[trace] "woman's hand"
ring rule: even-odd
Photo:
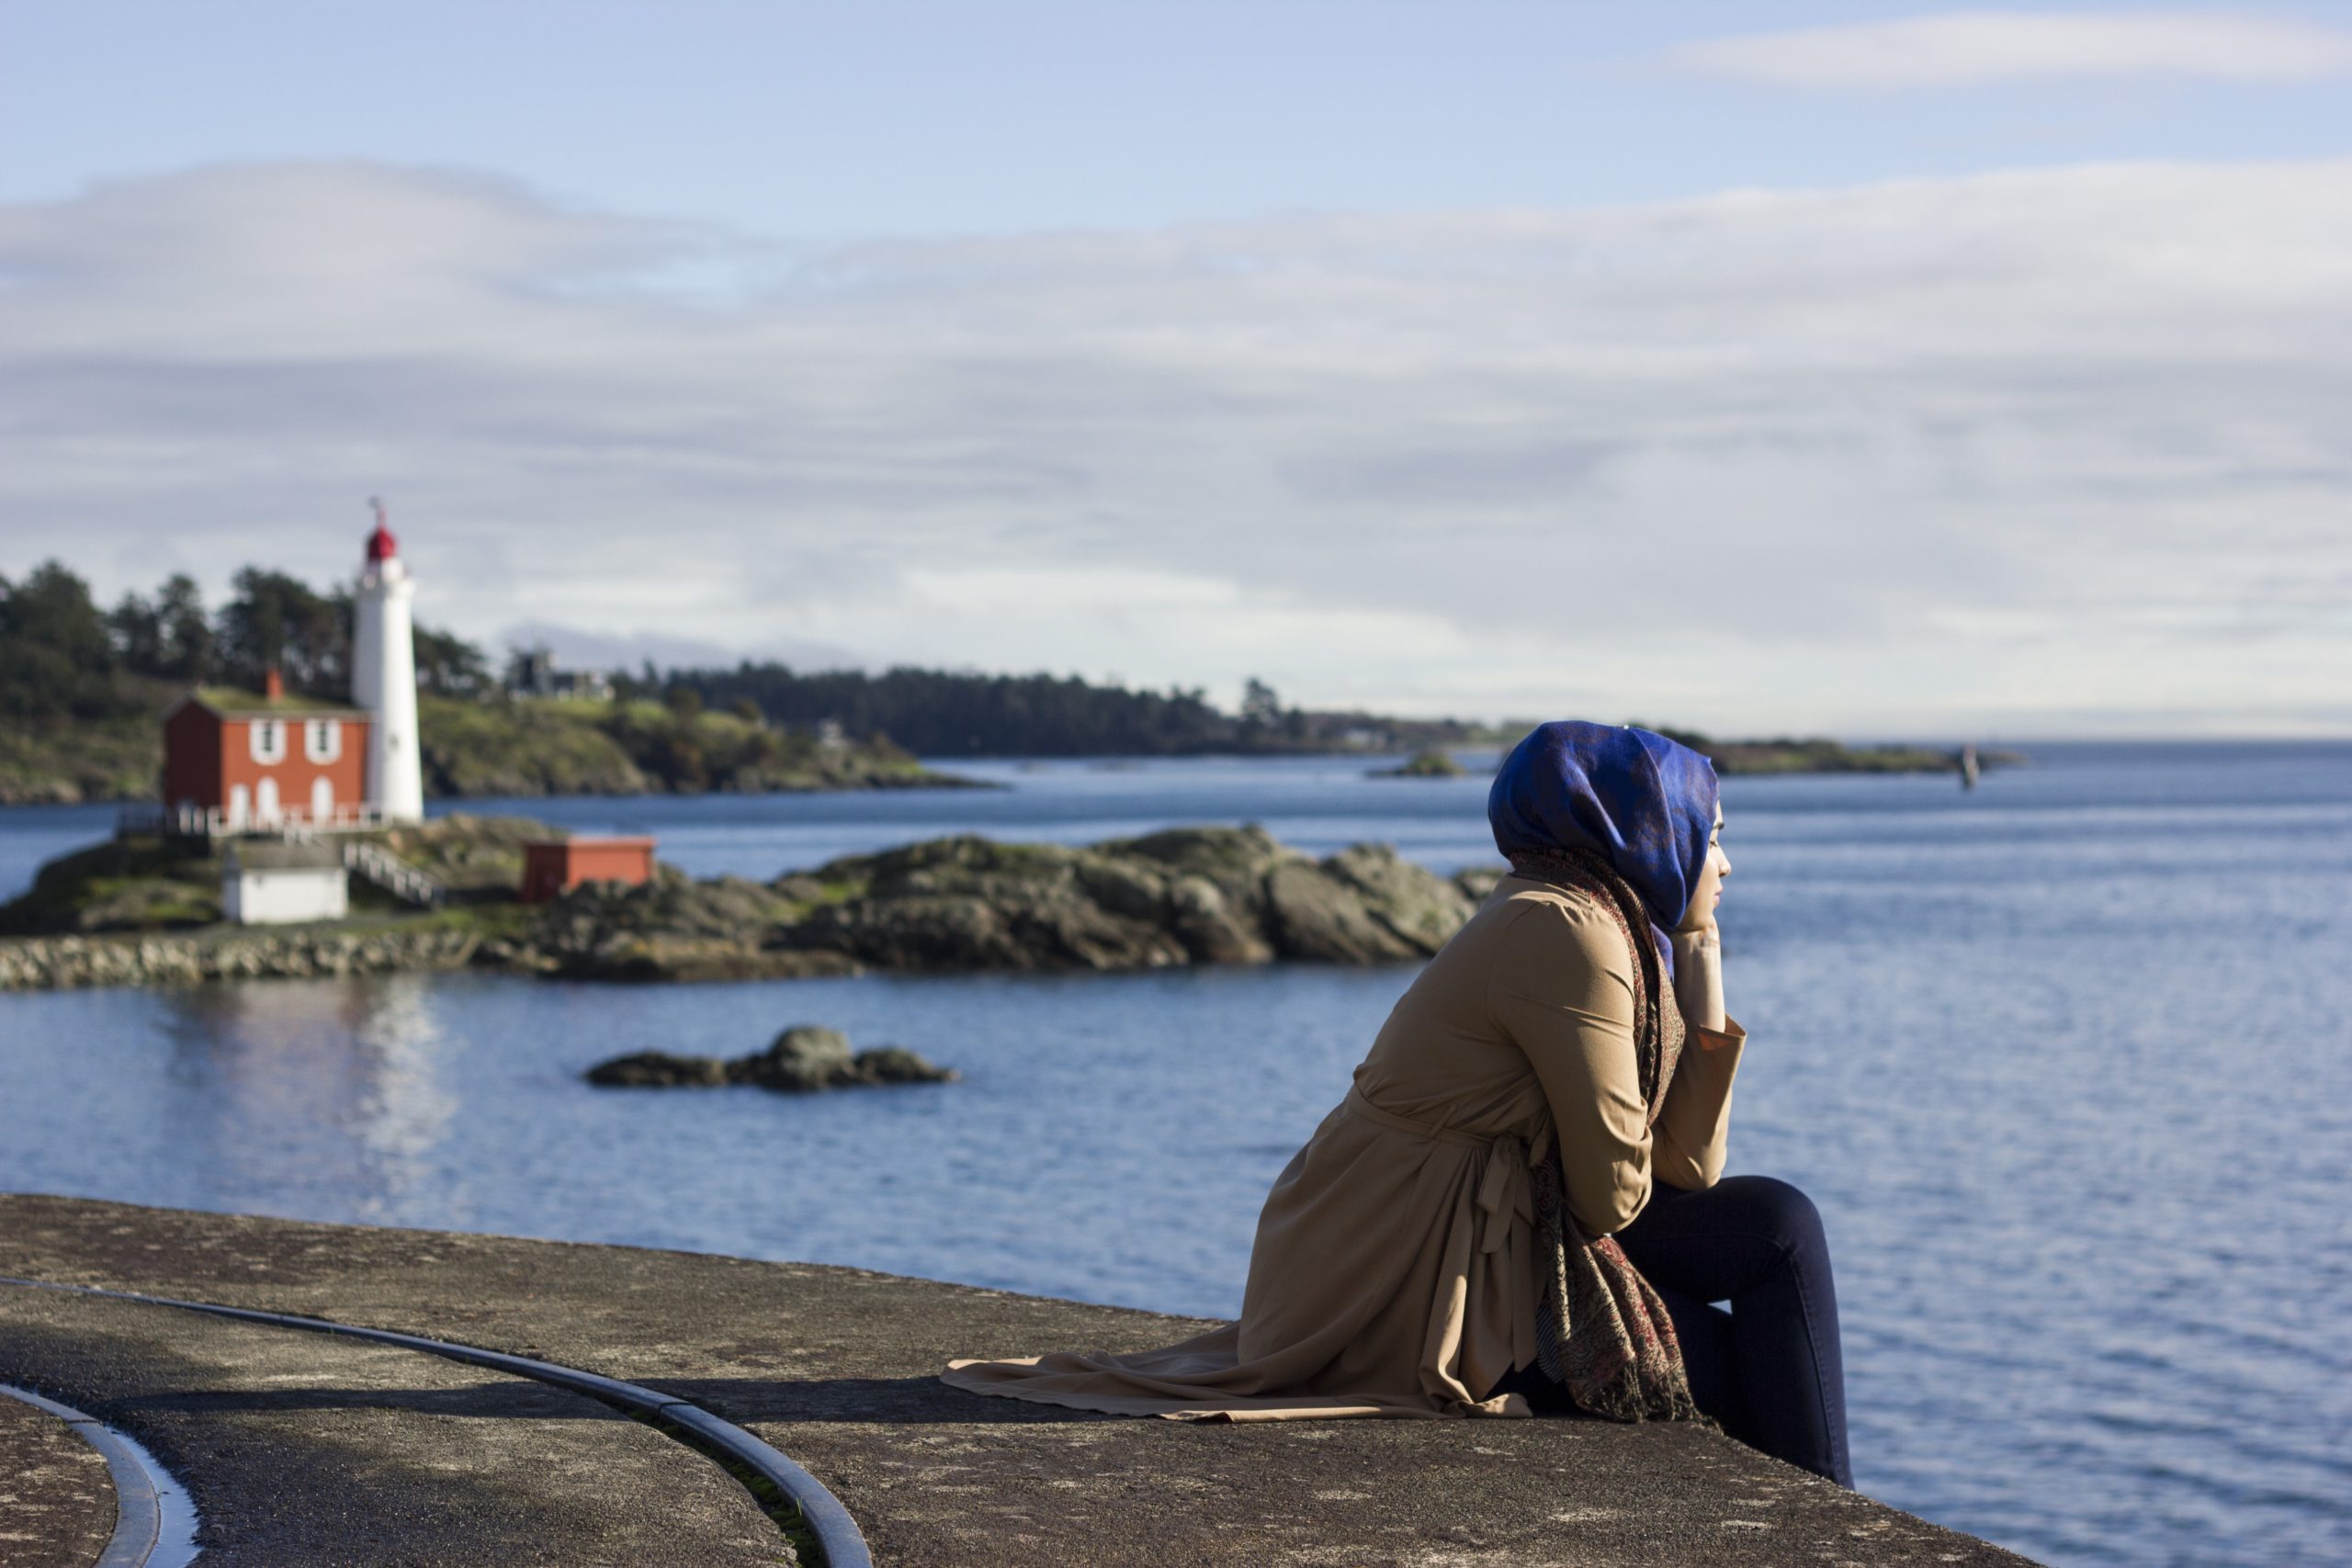
[[[1672,933],[1675,999],[1688,1026],[1722,1032],[1726,1026],[1720,937],[1711,919],[1703,928],[1681,927]]]

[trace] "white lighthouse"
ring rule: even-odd
[[[355,705],[370,712],[367,784],[368,801],[388,822],[417,822],[424,819],[412,615],[413,581],[401,559],[380,501],[372,501],[377,525],[368,542],[366,564],[358,583],[351,688]]]

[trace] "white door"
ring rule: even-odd
[[[228,824],[233,828],[242,828],[249,821],[251,809],[249,789],[244,784],[238,784],[232,786],[228,807]]]
[[[266,776],[258,783],[256,794],[256,819],[265,824],[276,821],[281,812],[277,782],[274,776]]]
[[[311,787],[311,814],[313,821],[323,824],[332,820],[334,809],[333,784],[329,778],[322,776],[315,779]]]

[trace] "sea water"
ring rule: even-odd
[[[1726,993],[1752,1037],[1737,1088],[1730,1168],[1792,1179],[1821,1204],[1839,1273],[1858,1483],[1881,1499],[2059,1564],[2352,1562],[2352,746],[2051,746],[1964,794],[1951,777],[1734,779],[1726,784]],[[0,997],[0,1187],[210,1208],[816,1259],[1182,1313],[1233,1313],[1264,1188],[1325,1111],[1414,969],[1288,966],[1111,976],[899,977],[629,988],[463,974]],[[1317,760],[967,764],[1006,788],[986,792],[509,802],[508,807],[582,829],[654,831],[676,864],[755,875],[943,832],[1085,842],[1185,822],[1255,822],[1314,852],[1373,838],[1442,869],[1490,862],[1480,781],[1370,780],[1359,761]],[[582,1084],[585,1066],[625,1050],[743,1053],[797,1021],[842,1027],[856,1044],[904,1043],[964,1072],[959,1084],[793,1098],[747,1090],[623,1094]],[[0,890],[20,887],[40,858],[107,829],[100,809],[0,811]]]

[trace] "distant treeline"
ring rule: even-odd
[[[745,662],[731,670],[677,670],[661,677],[663,694],[687,689],[712,707],[757,710],[772,722],[797,728],[832,722],[851,735],[884,735],[919,755],[943,757],[996,755],[1160,755],[1223,751],[1270,752],[1326,750],[1343,744],[1349,729],[1385,728],[1388,721],[1284,708],[1272,688],[1252,681],[1238,715],[1220,711],[1199,687],[1153,691],[1094,684],[1076,676],[989,674],[900,668],[876,674],[853,670],[802,673],[780,664]]]
[[[616,696],[735,715],[752,722],[812,734],[831,725],[849,739],[883,740],[930,756],[1274,753],[1444,746],[1487,739],[1468,724],[1286,707],[1263,682],[1248,682],[1238,712],[1220,710],[1200,687],[1149,691],[1042,673],[1015,675],[929,670],[797,671],[779,663],[743,663],[732,669],[643,669],[614,676]],[[251,566],[236,573],[228,603],[210,608],[191,578],[175,574],[150,593],[128,592],[110,609],[96,602],[85,579],[53,560],[14,581],[0,575],[0,716],[28,720],[107,719],[151,714],[167,685],[215,684],[258,690],[274,666],[292,691],[338,699],[348,695],[355,604],[349,586],[321,592],[291,575]],[[487,700],[503,696],[506,683],[484,649],[458,637],[420,624],[414,633],[419,683],[425,694]]]
[[[152,596],[130,592],[111,610],[99,607],[85,580],[52,559],[16,581],[0,575],[0,716],[21,719],[103,718],[152,709],[154,682],[260,688],[266,670],[278,668],[290,689],[337,699],[348,695],[355,605],[351,590],[342,586],[322,594],[288,574],[249,567],[236,574],[231,601],[209,612],[195,581],[183,574],[167,578]],[[431,694],[467,695],[487,693],[492,682],[481,649],[454,636],[419,625],[414,631],[419,685]]]

